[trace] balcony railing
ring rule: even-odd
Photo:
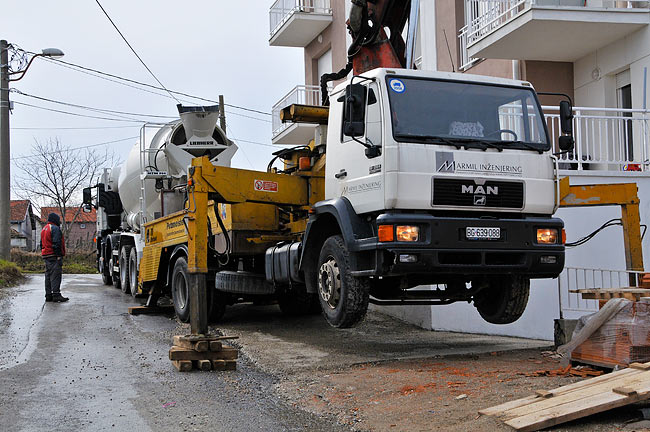
[[[648,154],[650,142],[650,110],[609,108],[574,107],[574,128],[575,146],[574,151],[560,156],[561,168],[581,170],[649,171]],[[560,134],[559,115],[558,108],[553,106],[543,106],[550,138],[557,144],[557,138]],[[559,152],[557,146],[554,151]]]
[[[604,0],[474,0],[465,0],[465,25],[459,32],[461,55],[461,69],[466,69],[479,59],[470,58],[467,52],[467,48],[496,29],[511,21],[525,11],[535,6],[546,7],[595,8],[625,9],[642,8],[647,8],[649,3],[647,0],[632,0],[626,1]]]
[[[331,14],[332,12],[330,0],[278,0],[271,6],[270,13],[270,36],[273,37],[276,32],[290,19],[292,15],[298,12],[308,13]]]
[[[280,113],[282,109],[293,104],[316,105],[321,105],[321,91],[319,86],[309,85],[299,85],[294,88],[277,103],[272,107],[272,136],[275,137],[289,127],[292,123],[282,123],[280,117]]]

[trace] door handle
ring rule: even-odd
[[[341,169],[339,173],[335,174],[335,178],[340,179],[347,176],[347,173],[345,169]]]

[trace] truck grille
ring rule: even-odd
[[[473,179],[458,179],[434,178],[432,190],[432,205],[479,207],[506,208],[519,209],[523,208],[524,200],[524,186],[523,182],[498,181],[486,181],[483,185],[478,185]]]

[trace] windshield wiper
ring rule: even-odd
[[[460,150],[463,146],[463,144],[443,137],[430,135],[414,134],[402,133],[404,134],[396,134],[396,137],[403,138],[431,143],[444,144],[453,146]]]
[[[513,144],[519,145],[528,149],[536,151],[540,154],[544,154],[544,150],[539,147],[523,141],[518,140],[516,141],[504,141],[504,143]]]

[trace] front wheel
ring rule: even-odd
[[[352,277],[351,273],[349,252],[341,236],[335,235],[327,239],[324,243],[318,260],[317,275],[317,282],[320,305],[327,322],[334,327],[341,328],[353,327],[362,321],[366,314],[369,300],[369,279]]]
[[[530,279],[522,276],[512,275],[503,275],[489,278],[486,286],[474,296],[474,303],[479,313],[485,321],[494,324],[507,324],[512,323],[518,320],[524,312],[528,302],[530,286]]]
[[[125,245],[120,249],[119,262],[119,272],[120,284],[122,292],[126,294],[130,293],[129,265],[129,257],[132,247],[129,245]]]
[[[176,314],[180,321],[185,323],[189,321],[190,315],[189,277],[188,279],[187,262],[185,257],[179,257],[176,261],[173,270],[171,284],[171,290],[173,303]]]

